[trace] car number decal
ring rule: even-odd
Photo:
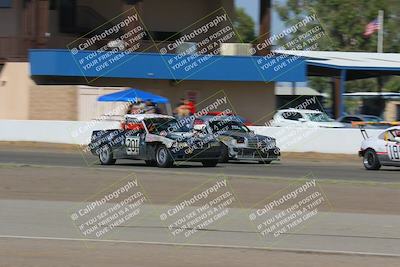
[[[138,137],[126,137],[125,143],[126,147],[126,151],[127,155],[139,155],[139,144],[140,138]]]
[[[388,145],[388,152],[389,158],[393,161],[400,161],[400,145]]]

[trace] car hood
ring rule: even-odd
[[[237,137],[242,137],[251,140],[255,139],[257,140],[261,140],[268,139],[272,140],[275,139],[267,136],[265,136],[256,134],[253,132],[250,133],[246,132],[230,131],[226,131],[221,134],[222,136]]]
[[[344,124],[339,122],[333,121],[331,122],[307,122],[311,125],[316,126],[314,127],[329,128],[344,128],[345,126]]]

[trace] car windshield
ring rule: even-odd
[[[243,123],[236,121],[211,121],[210,120],[209,125],[213,132],[226,131],[230,131],[247,132],[251,132]]]
[[[364,121],[369,122],[379,122],[384,121],[380,118],[375,116],[365,116],[363,117]]]
[[[154,134],[158,134],[162,132],[187,132],[191,131],[191,127],[190,123],[186,124],[185,122],[181,121],[178,122],[176,119],[168,118],[155,118],[151,119],[146,119],[145,122],[147,128],[149,132]]]
[[[319,112],[321,113],[306,113],[306,115],[309,119],[310,121],[317,122],[329,122],[333,121],[332,119],[328,117],[325,113]]]

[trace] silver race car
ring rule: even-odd
[[[162,115],[150,114],[142,114],[140,115],[127,115],[121,129],[115,129],[100,131],[93,131],[89,147],[93,155],[98,155],[101,165],[108,165],[115,164],[117,159],[124,159],[145,160],[146,164],[151,166],[166,167],[171,167],[175,161],[191,161],[200,162],[207,167],[215,167],[219,160],[222,149],[221,143],[210,134],[199,133],[190,129],[184,124],[177,121],[174,117]]]
[[[208,120],[202,130],[209,134],[213,134],[217,139],[223,143],[223,148],[220,162],[227,162],[230,160],[244,160],[257,161],[260,163],[270,164],[272,161],[276,161],[280,159],[280,150],[276,145],[276,140],[270,137],[256,134],[235,116],[217,116],[213,119]]]

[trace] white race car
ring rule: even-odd
[[[363,157],[363,161],[364,167],[368,170],[377,170],[381,168],[381,166],[396,166],[400,167],[400,126],[396,126],[387,129],[376,137],[369,137],[365,130],[366,129],[361,129],[363,136],[365,140],[361,143],[361,149],[358,156]]]

